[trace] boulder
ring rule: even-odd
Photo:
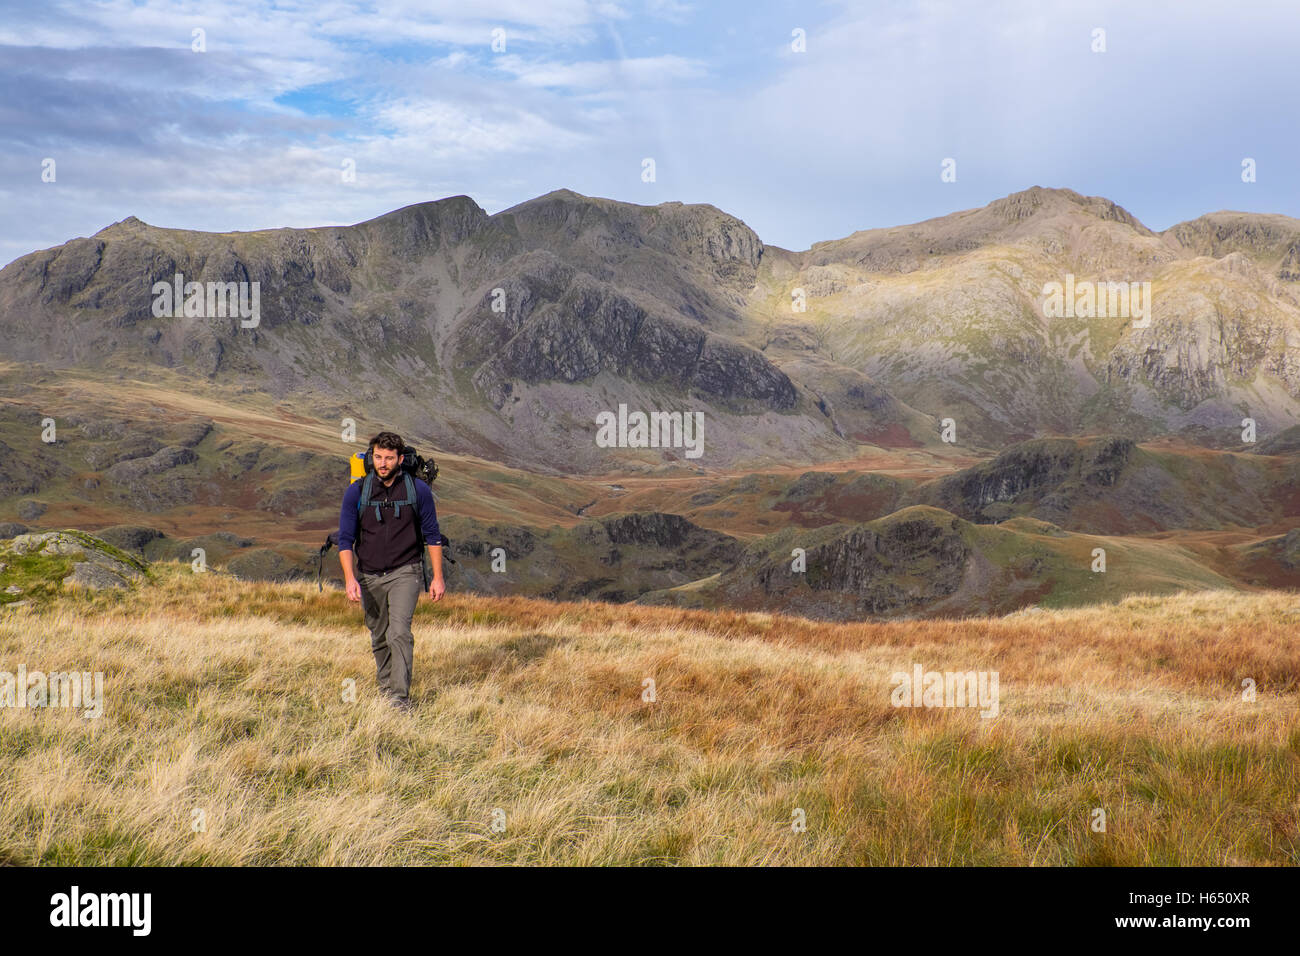
[[[128,588],[131,582],[126,576],[99,564],[88,562],[79,562],[73,565],[73,573],[64,579],[65,584],[71,584],[95,590],[106,588]]]
[[[19,502],[17,509],[17,516],[23,520],[33,520],[40,517],[46,512],[47,508],[46,504],[42,502],[29,499]]]
[[[29,580],[34,570],[48,574],[48,567],[22,560],[29,557],[62,557],[71,559],[60,579],[63,584],[88,588],[94,590],[105,588],[125,588],[148,580],[148,565],[100,538],[80,531],[69,530],[52,532],[19,534],[2,548],[7,559],[4,576],[8,578],[26,574]],[[11,594],[19,592],[6,589]]]

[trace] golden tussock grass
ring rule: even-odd
[[[396,713],[376,698],[373,660],[359,607],[311,585],[244,584],[219,573],[195,575],[184,565],[158,565],[159,584],[130,594],[81,594],[0,615],[0,670],[103,671],[104,714],[95,720],[61,708],[0,708],[0,862],[27,864],[1036,864],[1295,864],[1300,861],[1300,601],[1289,593],[1198,593],[1078,610],[959,621],[825,624],[773,615],[452,596],[416,611],[415,713]],[[987,720],[974,708],[894,708],[890,675],[916,663],[935,671],[999,671],[1000,714]],[[355,680],[357,702],[343,700],[346,680]],[[1256,683],[1256,700],[1242,700],[1247,677]],[[1096,808],[1105,811],[1105,832],[1092,829]],[[645,679],[654,680],[655,701],[642,700]],[[807,830],[791,828],[798,809]]]

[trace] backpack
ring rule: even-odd
[[[403,446],[399,473],[405,484],[406,500],[373,503],[370,496],[375,478],[372,459],[373,447],[350,457],[351,482],[363,481],[358,502],[358,518],[366,507],[375,507],[377,520],[382,521],[382,508],[392,508],[395,516],[399,515],[402,507],[417,507],[413,476],[431,485],[440,472],[434,460],[423,458],[412,446]],[[338,531],[329,532],[318,553],[318,566],[317,575],[318,591],[323,591],[322,576],[324,555],[333,547],[338,546]],[[424,579],[423,586],[427,591],[431,580],[427,550],[422,546],[420,552]],[[449,553],[451,542],[444,534],[440,534],[440,543],[444,550],[444,560],[452,564],[456,563]],[[361,528],[358,520],[357,541],[360,542]],[[417,536],[421,534],[420,524],[416,521]]]
[[[423,458],[412,446],[404,446],[401,453],[402,460],[399,468],[404,473],[421,479],[432,487],[439,473],[439,468],[434,460]],[[350,457],[351,478],[353,482],[373,473],[372,448],[367,448],[366,452],[359,452]]]

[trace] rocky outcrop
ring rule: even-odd
[[[16,511],[18,517],[25,521],[31,521],[39,518],[44,515],[48,508],[47,504],[43,502],[30,499],[26,499],[18,503]]]
[[[1252,451],[1257,454],[1266,455],[1293,455],[1300,454],[1300,425],[1295,425],[1263,441],[1258,442]]]
[[[577,272],[547,250],[532,250],[513,260],[513,269],[507,275],[494,277],[490,288],[485,288],[479,306],[470,319],[461,326],[451,338],[451,351],[455,366],[459,368],[476,368],[489,360],[518,334],[538,307],[561,300]]]
[[[192,449],[175,446],[167,446],[147,458],[129,460],[113,465],[104,474],[106,492],[114,499],[141,511],[155,512],[193,501],[198,489],[194,470],[182,468],[197,462],[198,456]]]
[[[1238,252],[1267,268],[1272,267],[1277,278],[1283,281],[1300,281],[1300,270],[1296,269],[1297,257],[1300,253],[1300,220],[1280,215],[1231,212],[1217,212],[1171,226],[1166,234],[1184,248],[1197,255],[1221,259]]]
[[[1045,439],[1019,443],[991,460],[918,487],[903,500],[942,507],[970,521],[984,524],[999,523],[1017,516],[1031,517],[1073,530],[1097,534],[1126,534],[1183,529],[1217,529],[1235,526],[1259,527],[1294,514],[1295,464],[1238,454],[1184,455],[1156,446],[1139,447],[1130,439],[1115,436],[1089,439]]]
[[[452,542],[451,554],[459,562],[448,572],[457,587],[493,594],[524,594],[560,599],[633,600],[648,591],[679,585],[733,568],[742,555],[743,547],[731,536],[697,526],[679,515],[646,511],[585,521],[571,528],[543,530],[516,526],[490,525],[453,515],[441,523]]]
[[[18,535],[0,549],[4,569],[0,573],[0,582],[12,601],[25,594],[47,594],[61,585],[93,589],[126,588],[146,582],[150,578],[147,564],[92,535],[77,530]]]
[[[756,270],[762,255],[763,243],[745,223],[707,204],[689,205],[671,201],[652,207],[589,198],[563,188],[505,210],[516,223],[520,234],[531,240],[544,235],[562,244],[577,243],[595,253],[615,253],[619,245],[645,245],[678,259],[696,262],[726,274],[732,274],[735,266]]]
[[[50,483],[68,475],[69,471],[56,457],[46,454],[33,454],[25,451],[21,453],[0,439],[0,499],[16,495],[37,493]],[[31,431],[33,435],[39,435],[39,426]]]
[[[534,384],[552,381],[583,384],[605,371],[647,383],[666,385],[676,392],[691,390],[721,402],[752,400],[779,411],[793,408],[797,398],[794,384],[757,350],[712,334],[686,321],[656,314],[588,276],[576,277],[558,301],[529,313],[519,329],[473,377],[495,407],[500,408],[510,397],[513,381]]]
[[[789,554],[763,561],[753,572],[753,578],[764,593],[797,611],[814,611],[834,607],[843,611],[846,604],[857,614],[895,613],[928,605],[956,592],[961,584],[971,550],[964,540],[957,517],[927,509],[909,509],[886,519],[849,528],[825,542],[805,550],[805,570],[797,571]]]
[[[946,509],[971,521],[987,523],[1003,520],[1015,513],[1005,505],[1026,502],[1037,503],[1068,484],[1078,489],[1079,494],[1114,485],[1131,461],[1136,449],[1135,443],[1127,438],[1111,437],[1083,444],[1071,439],[1040,439],[1017,444],[989,461],[931,483],[918,491],[912,499]]]
[[[100,539],[124,551],[130,552],[143,558],[147,547],[153,542],[162,540],[165,536],[163,532],[154,528],[129,525],[118,525],[99,529],[96,534]]]
[[[114,483],[125,485],[168,470],[197,461],[197,456],[191,449],[172,446],[163,448],[146,458],[138,458],[120,462],[107,470],[106,477]]]
[[[697,560],[706,564],[712,561],[719,570],[732,564],[740,557],[740,548],[736,540],[728,535],[700,527],[680,515],[657,512],[645,512],[609,517],[600,522],[610,542],[617,546],[648,547],[688,552]]]
[[[460,195],[434,201],[415,204],[388,213],[354,228],[365,235],[372,243],[380,245],[389,253],[403,259],[421,258],[436,249],[453,247],[465,241],[487,225],[490,217],[471,197]]]

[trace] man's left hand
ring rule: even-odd
[[[441,578],[436,578],[430,583],[429,594],[430,598],[436,602],[442,598],[445,592],[445,581]]]

